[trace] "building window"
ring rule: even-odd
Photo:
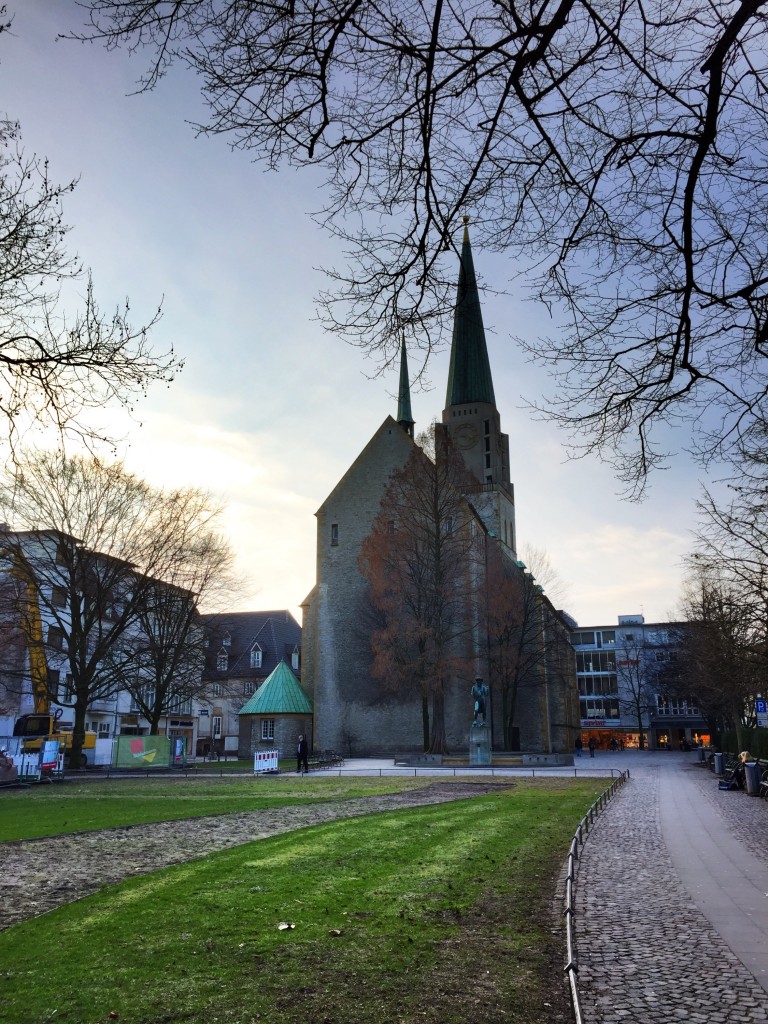
[[[62,608],[66,607],[67,601],[67,590],[62,586],[53,585],[52,589],[51,598],[51,606],[55,608]]]
[[[250,652],[250,668],[262,668],[262,650],[258,645],[254,645]]]
[[[74,695],[72,684],[72,675],[68,672],[63,681],[59,681],[58,688],[58,702],[72,702]]]
[[[491,466],[491,455],[486,453],[485,458],[485,468],[490,468]]]
[[[575,646],[584,646],[588,645],[593,646],[595,645],[595,632],[578,632],[571,635],[571,643]]]
[[[222,732],[223,720],[222,716],[213,716],[212,721],[212,735],[214,739],[222,737]]]
[[[261,719],[261,740],[274,740],[274,728],[275,720],[271,718],[269,719]]]
[[[223,635],[222,641],[222,646],[227,648],[231,647],[231,636],[228,632]]]
[[[225,673],[228,669],[228,654],[225,650],[221,650],[217,656],[217,670]]]
[[[101,722],[98,726],[98,738],[108,738],[110,734],[110,724]]]
[[[486,419],[485,421],[484,419],[484,432],[486,435],[490,434],[490,420]]]
[[[219,683],[214,683],[212,689],[212,694],[214,697],[218,697],[222,696],[223,692],[223,686]]]
[[[47,645],[54,650],[61,651],[64,649],[64,634],[61,628],[54,626],[49,626],[47,634]]]
[[[337,546],[338,544],[339,531],[338,530],[338,523],[331,524],[331,546]]]
[[[616,657],[614,651],[599,650],[601,651],[580,651],[576,652],[576,667],[577,673],[607,672],[612,672],[616,670]]]
[[[252,696],[256,689],[256,682],[243,682],[243,696],[248,697]]]
[[[298,647],[299,646],[295,646],[291,658],[291,666],[296,673],[299,669],[300,659],[300,653]]]

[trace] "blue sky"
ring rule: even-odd
[[[360,351],[325,333],[315,318],[313,299],[325,282],[317,267],[341,262],[341,254],[308,216],[321,205],[320,178],[309,171],[266,173],[243,153],[231,151],[224,139],[197,138],[187,122],[205,119],[197,83],[192,74],[176,68],[151,95],[132,95],[146,58],[55,38],[78,27],[82,15],[72,0],[9,0],[13,31],[0,37],[0,89],[10,117],[20,121],[26,150],[48,158],[53,179],[81,178],[65,209],[70,245],[93,270],[97,297],[106,309],[130,297],[135,322],[149,319],[161,298],[165,314],[154,335],[158,349],[173,345],[187,368],[169,389],[156,388],[137,410],[138,425],[109,414],[111,428],[127,438],[121,454],[131,469],[157,484],[206,486],[226,503],[225,529],[237,550],[240,571],[248,581],[239,608],[297,608],[315,580],[315,511],[386,415],[396,411],[396,370],[375,378],[375,365]],[[568,463],[562,437],[553,426],[534,421],[523,405],[548,387],[544,371],[527,363],[511,337],[534,337],[556,329],[545,310],[525,298],[517,282],[509,296],[486,296],[483,305],[497,401],[510,444],[519,542],[544,549],[569,587],[568,609],[581,625],[614,623],[617,615],[643,611],[647,621],[669,618],[679,601],[680,559],[689,547],[700,473],[683,455],[654,478],[648,499],[640,505],[620,501],[612,470],[591,458]],[[418,431],[439,415],[445,399],[449,353],[443,352],[429,367],[433,390],[411,394]],[[500,255],[474,250],[476,270],[498,288],[519,270]]]

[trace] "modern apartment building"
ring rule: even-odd
[[[619,615],[617,625],[580,627],[571,633],[571,643],[575,652],[583,746],[593,739],[601,749],[621,748],[682,749],[709,742],[708,728],[697,706],[691,701],[680,697],[676,683],[679,673],[682,637],[687,624],[678,622],[646,623],[643,615]]]

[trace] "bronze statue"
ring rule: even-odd
[[[473,726],[480,726],[486,724],[486,701],[488,694],[488,687],[479,676],[475,681],[471,690],[471,694],[474,701],[474,715]]]

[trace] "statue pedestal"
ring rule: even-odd
[[[471,726],[469,733],[469,764],[472,766],[486,766],[492,763],[490,728],[484,724]]]

